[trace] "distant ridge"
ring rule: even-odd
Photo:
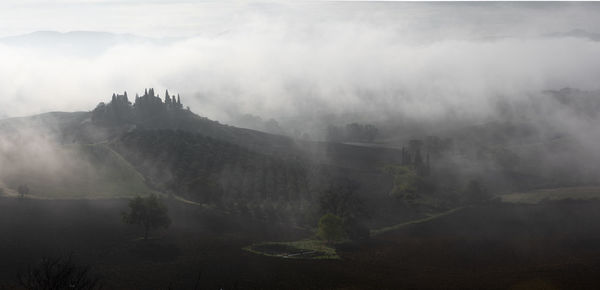
[[[78,56],[92,56],[100,54],[117,45],[134,44],[168,45],[176,41],[181,40],[181,38],[155,38],[140,36],[132,34],[118,34],[109,32],[95,31],[71,31],[67,32],[49,31],[36,31],[30,33],[4,37],[0,38],[0,44],[11,46],[40,49],[53,54],[66,54]]]

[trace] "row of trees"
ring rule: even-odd
[[[17,191],[19,194],[20,198],[23,198],[30,193],[30,190],[28,186],[24,184],[18,186]],[[4,195],[6,192],[4,188],[0,187],[0,195]]]
[[[280,203],[299,202],[303,200],[315,200],[322,188],[326,185],[333,169],[326,166],[316,165],[296,156],[276,156],[253,152],[243,147],[197,134],[181,131],[139,130],[126,134],[111,146],[130,162],[159,189],[165,192],[172,192],[198,202],[227,206],[244,201],[250,205],[266,201]]]
[[[439,186],[435,181],[434,177],[427,175],[426,177],[413,167],[407,166],[392,165],[385,168],[385,171],[393,177],[393,185],[389,195],[394,198],[407,202],[413,202],[425,196],[432,196],[438,190]],[[457,189],[459,196],[450,196],[456,199],[452,202],[478,203],[485,202],[493,197],[480,179],[469,179],[464,187]],[[454,190],[446,188],[444,190]]]
[[[104,125],[116,125],[133,123],[137,124],[163,120],[173,115],[179,114],[183,107],[180,96],[171,96],[166,89],[164,100],[160,98],[158,94],[155,94],[154,89],[150,88],[145,90],[144,95],[140,96],[136,94],[133,105],[130,101],[127,92],[120,94],[113,94],[110,103],[101,102],[92,112],[92,122]]]
[[[332,125],[328,126],[327,130],[326,135],[327,140],[331,142],[372,142],[378,136],[379,132],[378,128],[371,124],[350,123],[342,127]]]

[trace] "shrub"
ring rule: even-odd
[[[330,243],[341,240],[345,237],[344,227],[343,226],[343,222],[341,218],[335,215],[329,213],[324,215],[323,215],[319,221],[318,226],[318,234],[317,232],[318,237]]]

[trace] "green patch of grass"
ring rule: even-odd
[[[543,201],[557,201],[569,199],[576,200],[595,200],[600,199],[600,187],[570,187],[568,188],[558,188],[534,190],[533,191],[512,193],[503,195],[500,196],[502,202],[522,204],[537,204]]]
[[[311,239],[288,242],[267,242],[255,244],[244,248],[246,251],[261,255],[281,258],[304,259],[340,259],[335,250],[335,249],[323,241]]]
[[[374,229],[370,231],[370,235],[373,236],[379,235],[390,231],[397,230],[404,227],[411,225],[427,222],[436,219],[453,213],[463,209],[465,207],[460,207],[452,209],[447,211],[435,214],[430,215],[427,217],[398,224],[378,229]]]
[[[304,240],[289,242],[267,242],[254,244],[244,248],[243,249],[249,252],[261,255],[282,258],[309,259],[340,259],[335,249],[324,241],[313,239]],[[387,227],[376,229],[370,231],[371,236],[377,235],[402,228],[409,225],[417,224],[427,222],[456,212],[466,207],[459,207],[447,211],[431,215],[427,217],[402,223]]]
[[[146,185],[145,178],[128,162],[124,158],[104,144],[74,145],[64,145],[58,152],[60,161],[65,164],[58,172],[52,172],[32,167],[28,168],[18,175],[9,176],[4,180],[7,187],[5,191],[12,196],[17,195],[16,188],[19,184],[27,184],[31,190],[27,197],[42,199],[75,199],[84,198],[88,199],[109,198],[126,198],[139,195],[157,194]]]

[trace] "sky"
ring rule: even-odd
[[[85,111],[93,109],[99,101],[108,101],[113,92],[142,93],[145,87],[154,87],[162,96],[165,89],[182,95],[183,102],[200,115],[235,125],[240,116],[247,114],[276,119],[281,123],[347,115],[370,121],[381,121],[392,116],[403,115],[416,118],[438,118],[451,114],[476,117],[490,114],[492,104],[499,98],[510,100],[519,99],[545,90],[572,87],[591,91],[600,90],[600,28],[600,3],[430,3],[340,2],[106,1],[37,1],[0,1],[0,117],[22,116],[50,111]]]

